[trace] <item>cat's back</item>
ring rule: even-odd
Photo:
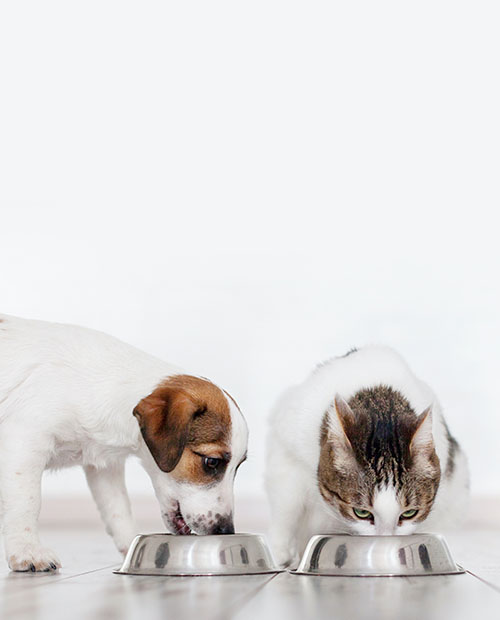
[[[432,404],[434,410],[439,410],[439,405],[433,391],[414,374],[402,356],[392,348],[381,345],[370,345],[358,349],[354,349],[342,356],[332,358],[318,365],[310,375],[301,383],[288,389],[279,400],[271,414],[271,425],[275,430],[287,428],[287,432],[283,434],[286,441],[300,441],[307,437],[306,442],[318,434],[325,413],[338,393],[347,401],[362,390],[379,386],[387,386],[401,393],[408,401],[415,412],[419,413]]]
[[[378,386],[388,386],[402,393],[409,401],[412,407],[417,411],[430,405],[435,397],[431,389],[416,376],[402,355],[391,347],[380,345],[369,345],[358,349],[353,349],[346,354],[327,361],[319,365],[310,375],[302,385],[308,391],[326,394],[331,394],[332,385],[343,398],[348,399],[361,390]]]

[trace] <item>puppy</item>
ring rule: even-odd
[[[57,569],[61,565],[55,554],[40,544],[37,525],[41,498],[41,479],[44,470],[81,465],[107,530],[122,553],[126,552],[135,533],[124,478],[124,463],[129,454],[137,455],[151,478],[167,530],[175,534],[233,534],[233,482],[237,469],[247,455],[247,426],[235,401],[224,391],[206,379],[194,376],[105,334],[80,327],[27,320],[0,314],[0,493],[3,517],[3,530],[7,561],[13,571],[45,571]]]
[[[401,357],[390,348],[373,346],[361,349],[322,364],[304,382],[285,393],[272,414],[268,439],[266,482],[272,513],[271,541],[278,561],[283,565],[295,565],[313,534],[343,533],[362,535],[391,535],[438,530],[462,518],[467,498],[468,478],[466,459],[458,444],[449,432],[438,401],[431,389],[414,375]]]

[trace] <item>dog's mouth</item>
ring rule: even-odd
[[[187,524],[181,512],[179,503],[177,503],[177,507],[175,512],[170,516],[170,521],[177,535],[189,535],[194,533]]]

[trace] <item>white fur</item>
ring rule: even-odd
[[[272,512],[271,541],[278,561],[283,565],[296,563],[310,537],[319,533],[389,534],[408,534],[417,529],[430,531],[445,528],[464,513],[467,496],[468,474],[465,457],[461,451],[456,453],[454,474],[448,479],[443,476],[430,516],[420,525],[407,521],[398,526],[399,514],[408,507],[399,507],[394,493],[391,489],[383,490],[375,499],[375,525],[361,519],[351,526],[323,500],[318,488],[317,473],[320,451],[320,429],[325,412],[330,409],[337,393],[347,401],[361,389],[383,384],[388,385],[401,392],[418,415],[428,407],[432,406],[432,433],[442,472],[446,470],[448,458],[448,446],[441,408],[432,390],[415,376],[400,355],[390,348],[379,346],[369,346],[347,356],[336,358],[319,367],[300,385],[290,388],[280,399],[271,414],[267,448],[266,484]],[[335,424],[336,417],[330,416],[330,423]]]
[[[231,514],[233,507],[232,485],[236,468],[246,451],[247,428],[241,413],[228,397],[232,424],[232,457],[222,481],[210,488],[179,483],[158,468],[144,442],[137,422],[132,413],[135,406],[165,378],[185,371],[160,360],[105,334],[80,327],[20,319],[0,314],[0,496],[2,502],[3,530],[7,557],[12,570],[27,570],[32,565],[39,571],[61,565],[53,552],[42,547],[38,536],[37,523],[40,506],[40,486],[43,470],[79,465],[84,468],[90,488],[106,526],[120,551],[125,552],[135,533],[124,478],[124,462],[130,454],[138,455],[150,476],[167,526],[169,514],[179,506],[183,514],[189,512],[193,520],[208,513]]]

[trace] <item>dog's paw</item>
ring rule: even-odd
[[[136,535],[128,533],[119,533],[121,534],[116,534],[113,538],[115,545],[119,552],[125,557],[127,553],[132,541]]]
[[[9,566],[12,571],[27,572],[49,572],[54,571],[61,567],[61,563],[55,554],[49,549],[32,544],[27,544],[16,550],[9,550],[8,559]]]
[[[129,549],[129,545],[119,546],[117,544],[117,548],[120,554],[125,557],[127,554]]]

